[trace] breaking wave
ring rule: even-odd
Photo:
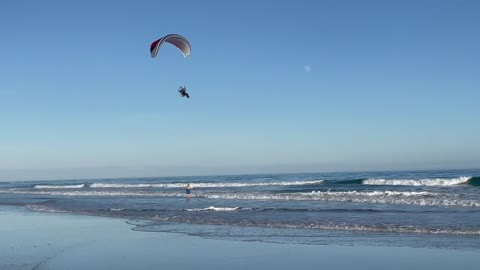
[[[35,185],[34,188],[39,189],[78,189],[86,187],[86,185],[84,184],[77,184],[73,185]]]
[[[294,181],[272,182],[263,182],[251,183],[241,182],[219,183],[190,183],[195,188],[212,188],[235,187],[246,187],[269,186],[290,186],[313,185],[318,184],[324,182],[324,180],[314,180],[310,181]],[[120,184],[98,183],[94,183],[90,185],[90,188],[183,188],[189,183],[151,183],[129,184]]]
[[[211,207],[203,208],[198,208],[190,209],[186,209],[186,211],[192,212],[209,211],[234,211],[242,209],[243,208],[237,207],[219,207],[209,206]]]
[[[380,179],[382,178],[377,179],[373,178],[367,179],[362,181],[362,184],[369,185],[392,185],[421,186],[450,186],[462,184],[466,184],[472,177],[467,177],[462,177],[446,179],[442,178],[437,178],[429,179],[431,178],[423,179]]]

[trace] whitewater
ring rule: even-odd
[[[334,236],[350,244],[360,242],[373,242],[377,245],[400,245],[428,247],[446,246],[480,248],[480,170],[466,170],[446,171],[431,171],[286,174],[170,177],[118,179],[84,179],[57,181],[0,182],[0,205],[20,206],[32,211],[104,216],[126,219],[136,230],[153,232],[158,231],[180,232],[204,237],[239,240],[306,243],[310,244],[323,243]],[[187,183],[193,186],[191,197],[186,197],[185,190]]]

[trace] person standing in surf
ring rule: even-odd
[[[191,197],[192,184],[191,186],[190,182],[188,185],[187,183],[186,190],[186,197],[189,198]]]

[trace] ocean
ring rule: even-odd
[[[8,182],[0,182],[0,205],[18,206],[32,211],[65,213],[123,218],[137,231],[181,233],[214,239],[319,245],[359,245],[434,248],[475,251],[480,252],[480,170],[437,170],[429,171],[362,172],[202,176],[113,179],[93,179]],[[193,186],[191,198],[185,196],[185,187],[189,183]]]

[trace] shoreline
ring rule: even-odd
[[[209,239],[178,233],[134,231],[132,225],[127,224],[126,219],[77,215],[65,213],[46,213],[36,212],[20,207],[0,206],[0,240],[0,270],[21,269],[33,269],[37,270],[48,269],[139,269],[219,269],[223,268],[234,269],[310,269],[320,267],[330,269],[405,269],[477,269],[480,259],[477,252],[405,247],[389,247],[283,244],[260,242],[249,242],[214,239]]]

